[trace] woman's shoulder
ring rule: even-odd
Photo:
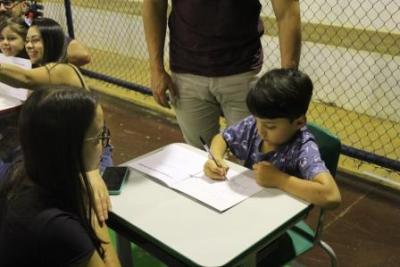
[[[82,75],[79,70],[78,68],[71,64],[67,63],[49,63],[45,65],[45,67],[50,75],[50,79],[52,84],[69,85],[77,87],[85,88],[86,89],[87,87],[83,80]]]
[[[7,237],[15,250],[21,255],[21,251],[31,252],[32,250],[36,250],[36,255],[31,255],[29,261],[33,261],[35,266],[55,266],[55,263],[62,263],[61,266],[78,263],[89,258],[95,250],[95,248],[87,232],[79,219],[76,215],[53,206],[47,208],[36,210],[35,214],[26,218],[19,218],[18,223],[11,223],[7,221],[5,230],[10,233]],[[13,259],[24,263],[27,259]]]
[[[71,70],[73,71],[72,65],[71,67],[70,64],[66,63],[48,63],[44,65],[44,67],[50,70]]]
[[[39,239],[41,245],[40,250],[46,252],[48,256],[46,260],[49,263],[59,262],[68,263],[77,263],[89,258],[95,250],[93,243],[87,231],[84,227],[80,219],[75,215],[57,208],[51,208],[42,211],[35,219],[33,223],[34,227],[32,228],[34,235]]]
[[[37,185],[28,182],[24,182],[19,189],[7,202],[7,217],[6,221],[12,224],[25,225],[26,229],[30,229],[31,233],[39,233],[52,226],[51,228],[59,229],[63,228],[68,230],[68,225],[81,225],[79,218],[75,214],[65,211],[58,207],[58,203],[55,199],[53,195]]]
[[[60,209],[56,207],[47,207],[36,214],[32,221],[32,230],[38,237],[42,237],[46,238],[47,236],[51,239],[55,237],[59,233],[65,232],[69,232],[69,229],[78,227],[78,229],[81,225],[80,221],[77,216],[73,214]],[[43,233],[50,233],[47,235]]]
[[[52,205],[52,199],[51,195],[47,193],[42,189],[38,186],[31,183],[25,181],[22,184],[9,200],[7,205],[12,212],[14,219],[17,220],[22,218],[26,219],[35,217],[38,213]]]

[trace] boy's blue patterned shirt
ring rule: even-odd
[[[249,116],[236,124],[226,128],[222,133],[223,137],[227,143],[230,150],[238,159],[244,161],[244,166],[251,169],[254,164],[261,161],[269,161],[280,170],[288,174],[305,179],[311,179],[321,172],[329,172],[321,158],[319,150],[314,137],[310,131],[305,127],[299,130],[291,140],[275,151],[264,153],[260,152],[262,141],[261,137],[257,134],[256,121],[254,116]]]

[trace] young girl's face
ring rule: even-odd
[[[0,33],[0,49],[3,54],[7,56],[17,56],[24,48],[25,50],[25,45],[24,38],[14,31],[8,26],[7,25]]]
[[[37,64],[41,62],[43,60],[44,48],[42,37],[40,32],[36,26],[33,26],[28,29],[25,45],[26,51],[30,59],[32,64]]]

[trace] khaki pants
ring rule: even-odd
[[[199,137],[203,137],[206,142],[210,143],[212,137],[220,131],[219,118],[223,114],[229,126],[250,115],[246,105],[246,97],[248,92],[256,82],[258,70],[234,75],[219,77],[208,77],[189,74],[172,73],[172,79],[179,95],[172,103],[175,109],[177,119],[186,142],[201,149],[202,147]]]

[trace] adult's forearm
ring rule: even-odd
[[[168,4],[168,0],[144,0],[143,5],[143,19],[145,34],[146,41],[149,55],[150,67],[152,71],[164,71],[164,64],[163,60],[164,52],[164,46],[166,31],[167,12]]]
[[[33,83],[28,71],[24,69],[10,64],[6,64],[2,63],[1,65],[0,63],[0,81],[13,87],[20,88],[27,88],[32,89]]]
[[[281,28],[279,38],[280,46],[281,60],[281,64],[282,68],[298,68],[299,64],[301,47],[301,32],[300,25],[293,24],[285,21],[281,23],[285,25],[280,27]]]
[[[295,0],[286,0],[281,3],[276,5],[280,5],[275,12],[276,14],[279,32],[279,39],[281,59],[281,66],[284,68],[297,68],[299,64],[301,48],[301,23],[299,1]]]
[[[106,241],[102,245],[105,254],[103,260],[104,263],[106,267],[120,267],[120,263],[116,252],[114,247],[112,245],[111,240],[108,228],[106,224],[100,225],[96,217],[93,211],[92,214],[92,224],[96,233],[97,237],[103,241]]]
[[[105,248],[105,257],[104,262],[106,266],[107,267],[120,267],[121,265],[118,258],[117,253],[116,253],[114,248]],[[111,241],[109,241],[110,243],[111,245]]]

